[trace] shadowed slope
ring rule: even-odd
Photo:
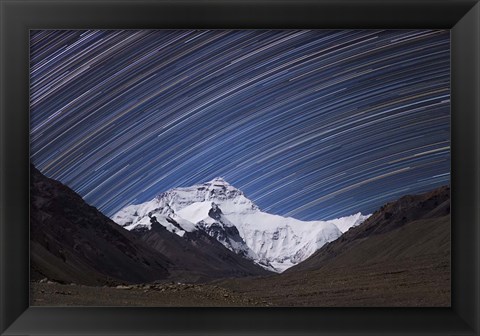
[[[147,244],[163,254],[175,263],[176,267],[171,269],[172,278],[187,282],[196,282],[228,277],[240,277],[272,274],[270,272],[224,247],[223,245],[214,238],[201,231],[186,232],[184,236],[182,237],[168,231],[160,224],[153,224],[151,230],[142,230],[137,233]]]
[[[406,196],[381,208],[362,224],[349,230],[338,239],[324,246],[305,261],[291,268],[277,277],[267,277],[259,279],[243,279],[222,281],[223,286],[272,303],[281,306],[335,306],[339,307],[390,306],[450,306],[451,291],[450,242],[449,187],[443,187],[422,195]]]
[[[149,247],[133,234],[121,228],[95,208],[87,204],[81,197],[66,186],[54,180],[47,178],[32,166],[31,171],[31,210],[30,215],[31,237],[31,255],[32,279],[45,277],[62,282],[71,282],[89,284],[100,284],[113,281],[141,282],[152,281],[165,278],[169,276],[168,268],[173,265],[167,258]]]
[[[421,195],[411,195],[405,196],[396,201],[384,205],[363,223],[356,227],[351,228],[338,239],[324,246],[300,264],[291,268],[287,272],[312,269],[317,269],[324,266],[326,261],[335,258],[340,258],[338,262],[349,260],[359,262],[365,262],[382,258],[390,260],[394,256],[413,256],[421,254],[442,252],[450,244],[449,226],[441,229],[446,236],[435,231],[435,226],[423,226],[429,221],[421,221],[410,229],[405,231],[412,231],[409,237],[407,233],[399,237],[397,241],[391,241],[392,245],[378,246],[371,249],[366,247],[370,243],[370,238],[388,233],[416,221],[443,217],[450,214],[450,188],[445,186]],[[442,221],[438,223],[441,227],[446,226],[449,222],[442,226]],[[438,239],[442,240],[437,244],[429,241],[437,242]],[[398,245],[402,246],[394,249]]]
[[[181,281],[209,280],[225,277],[235,277],[257,275],[265,275],[270,273],[252,262],[230,251],[213,238],[202,232],[187,233],[186,239],[179,237],[160,226],[148,232],[130,232],[119,226],[95,208],[89,205],[76,193],[60,182],[47,178],[32,166],[31,171],[31,260],[32,280],[37,280],[45,277],[59,282],[95,285],[123,282],[139,283],[170,279]]]

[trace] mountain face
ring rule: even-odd
[[[337,240],[324,246],[313,254],[301,264],[291,268],[287,272],[292,272],[304,270],[316,270],[327,264],[342,265],[385,260],[392,261],[400,257],[414,257],[426,255],[435,255],[449,256],[450,247],[450,189],[447,185],[429,192],[418,195],[407,195],[393,202],[387,203],[374,213],[360,225],[350,229]]]
[[[153,223],[149,229],[132,230],[132,232],[137,234],[143,241],[156,250],[169,258],[173,262],[175,266],[170,268],[171,278],[177,280],[184,282],[205,282],[213,279],[268,275],[271,273],[253,262],[224,247],[218,240],[201,230],[187,232],[180,237],[176,234],[169,232],[165,227],[158,223]]]
[[[328,221],[311,221],[307,222],[266,213],[262,211],[239,190],[231,185],[221,178],[217,178],[212,181],[190,187],[174,188],[159,195],[152,200],[138,205],[130,205],[120,210],[111,219],[128,230],[147,232],[151,229],[151,217],[155,217],[160,225],[180,237],[185,237],[196,232],[203,232],[214,238],[228,249],[243,257],[254,261],[258,264],[267,269],[280,272],[304,260],[326,243],[337,239],[345,230],[362,222],[369,217],[360,214]]]
[[[142,283],[166,279],[188,281],[210,280],[225,277],[268,275],[270,272],[224,247],[221,243],[203,231],[182,232],[181,237],[157,223],[150,225],[151,230],[142,230],[141,226],[131,232],[122,228],[95,208],[89,205],[76,193],[60,182],[47,178],[32,166],[31,171],[31,207],[30,218],[31,240],[31,260],[32,280],[46,278],[65,283],[75,283],[91,285],[100,285],[119,282]],[[168,217],[170,228],[180,228],[185,222],[177,222]]]
[[[89,205],[77,194],[66,186],[41,174],[38,170],[31,166],[31,176],[30,193],[31,197],[30,220],[31,259],[32,279],[47,278],[61,282],[70,283],[70,282],[94,285],[123,282],[147,282],[167,278],[172,264],[170,260],[147,245],[134,234],[121,228],[95,208]]]
[[[290,268],[278,276],[257,278],[254,284],[247,278],[222,280],[221,285],[236,292],[256,297],[280,306],[355,307],[451,307],[451,236],[449,187],[442,187],[424,194],[405,196],[382,207],[361,224],[351,228],[338,239],[326,244],[301,263]]]

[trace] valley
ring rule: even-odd
[[[450,189],[446,186],[418,195],[408,195],[384,205],[371,215],[354,215],[330,221],[305,222],[263,212],[239,190],[220,179],[192,187],[173,189],[144,204],[128,206],[109,219],[66,186],[44,176],[32,166],[31,257],[31,304],[42,306],[164,306],[208,307],[212,306],[339,307],[403,307],[412,306],[445,307],[450,305],[451,266],[450,261]]]

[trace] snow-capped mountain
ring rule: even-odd
[[[174,188],[159,195],[152,200],[141,204],[127,206],[115,214],[112,218],[115,222],[129,230],[146,230],[150,229],[152,221],[156,220],[168,230],[180,236],[184,236],[186,232],[202,230],[215,238],[227,248],[259,264],[268,269],[280,272],[304,260],[326,243],[336,239],[349,228],[359,224],[368,217],[359,213],[355,215],[327,221],[302,221],[288,217],[284,217],[263,212],[238,189],[229,184],[222,178],[216,178],[212,181],[190,187]]]

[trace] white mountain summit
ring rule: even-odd
[[[257,263],[270,270],[281,272],[305,259],[326,243],[334,240],[351,227],[359,224],[369,217],[360,213],[350,216],[327,221],[302,221],[288,217],[284,217],[263,212],[238,189],[229,184],[222,178],[216,178],[212,181],[190,187],[174,188],[159,195],[152,200],[141,204],[127,206],[115,214],[112,218],[115,222],[129,230],[143,230],[150,229],[150,216],[155,216],[158,222],[168,230],[180,236],[196,230],[202,230],[214,237],[227,248]]]

